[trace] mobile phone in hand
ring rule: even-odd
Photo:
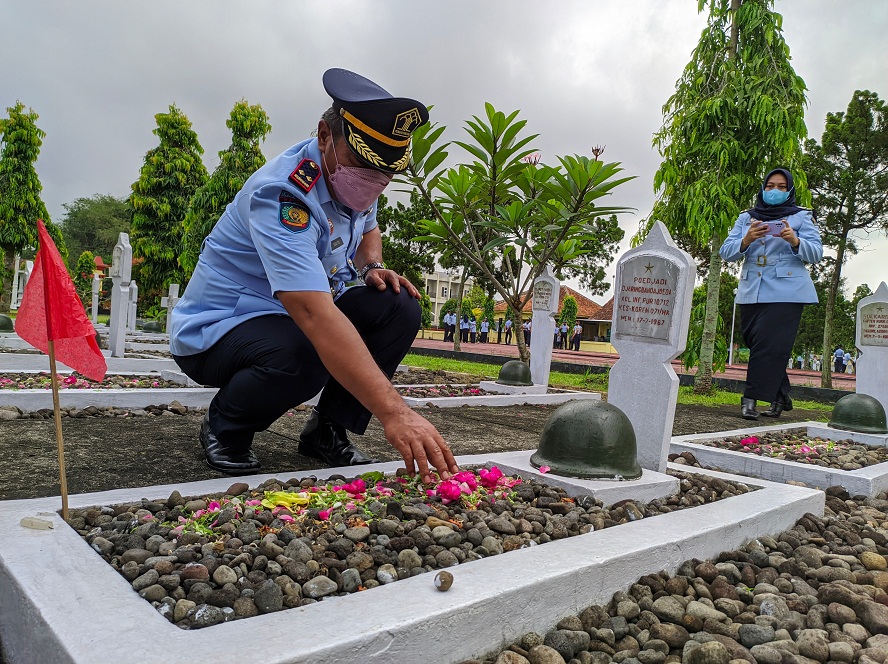
[[[767,226],[767,230],[766,234],[772,236],[779,237],[782,232],[786,227],[786,224],[784,220],[775,220],[773,221],[762,222]]]

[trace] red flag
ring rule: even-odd
[[[42,220],[38,220],[39,247],[32,272],[16,317],[15,328],[19,336],[48,355],[49,341],[54,341],[55,358],[88,378],[99,381],[103,379],[107,369],[106,361],[95,340],[95,331],[76,292],[62,258],[47,231]]]

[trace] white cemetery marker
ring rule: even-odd
[[[530,365],[531,377],[534,383],[548,386],[551,364],[555,323],[554,316],[557,312],[560,289],[560,284],[547,265],[541,275],[534,280],[533,289],[531,333],[530,352],[531,352]]]
[[[671,363],[686,347],[696,265],[690,255],[677,247],[663,224],[657,221],[643,244],[625,253],[618,262],[616,278],[616,305],[613,311],[611,342],[619,352],[620,358],[611,369],[607,402],[620,408],[630,419],[636,433],[638,461],[643,468],[659,472],[666,470],[679,383]]]
[[[100,279],[98,273],[94,273],[91,285],[92,300],[91,301],[91,319],[94,325],[97,323],[100,287]]]
[[[858,303],[856,329],[856,346],[861,352],[856,364],[856,392],[877,398],[888,413],[888,337],[888,287],[883,280],[873,295],[864,298]]]
[[[127,330],[130,332],[135,332],[136,330],[137,306],[138,298],[138,287],[136,282],[132,281],[130,284],[128,299],[127,318]]]
[[[114,248],[110,274],[112,281],[109,345],[112,357],[124,357],[126,327],[132,266],[132,248],[126,233],[120,233],[117,243]]]
[[[173,310],[177,304],[179,299],[179,284],[170,284],[169,289],[169,295],[161,298],[161,307],[167,308],[166,325],[165,330],[168,335],[170,331],[171,315]]]

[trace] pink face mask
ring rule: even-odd
[[[334,158],[336,162],[336,169],[328,175],[327,180],[334,195],[339,202],[355,211],[361,211],[369,209],[392,180],[393,175],[369,168],[347,167],[338,163],[334,150]]]

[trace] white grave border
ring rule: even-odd
[[[58,498],[0,502],[0,614],[0,636],[13,662],[93,663],[99,650],[107,660],[124,663],[191,664],[197,652],[202,661],[250,661],[348,664],[352,663],[406,661],[458,662],[517,639],[529,631],[548,631],[562,618],[595,603],[603,604],[644,574],[676,570],[684,560],[710,558],[754,538],[787,530],[805,513],[822,514],[825,496],[821,491],[759,481],[760,490],[712,503],[532,547],[450,568],[456,581],[446,594],[435,590],[432,573],[306,606],[191,631],[177,629],[134,592],[128,582],[89,547],[57,514]],[[70,496],[73,509],[163,498],[175,489],[189,496],[224,492],[237,478],[225,479]],[[51,520],[54,530],[29,530],[18,524],[25,515]],[[497,454],[458,458],[462,465],[497,463]],[[316,470],[321,478],[337,472],[354,475],[354,468]],[[286,474],[245,477],[252,487],[271,477],[285,478]],[[392,472],[401,464],[389,463],[360,469]],[[750,484],[749,479],[704,471],[708,475]],[[347,615],[349,630],[334,628]],[[700,472],[695,469],[675,467],[682,472]],[[292,474],[306,477],[311,470]]]

